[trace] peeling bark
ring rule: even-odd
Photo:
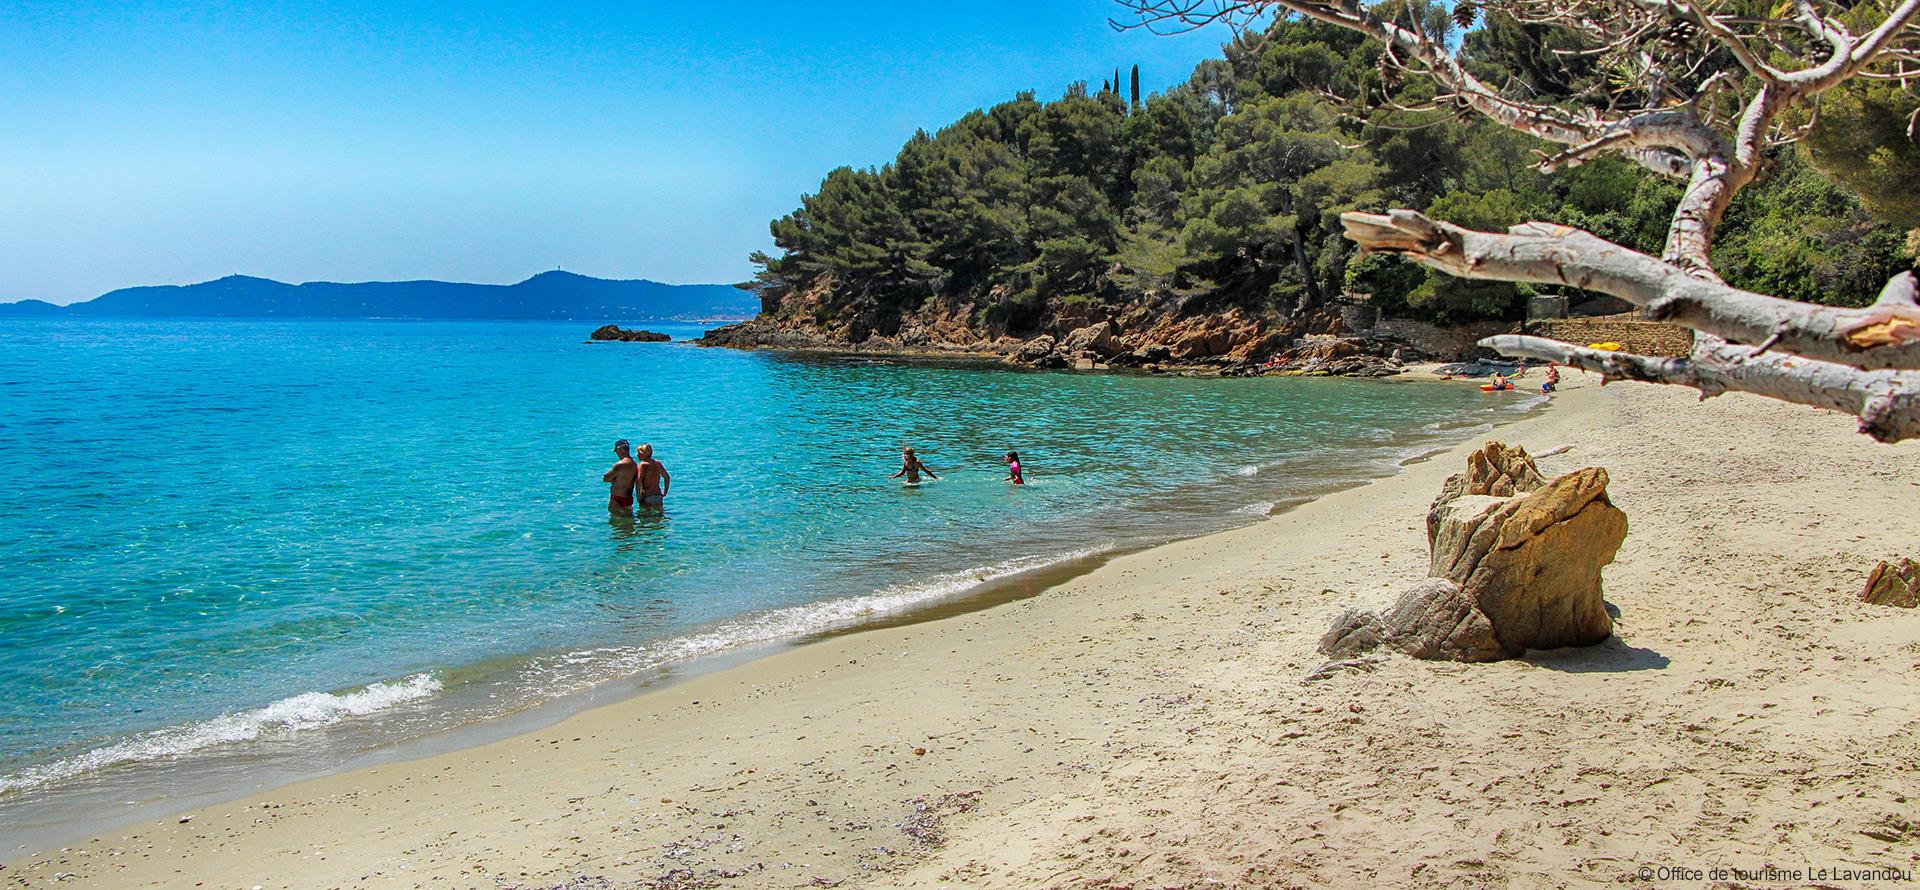
[[[1341,216],[1348,237],[1368,251],[1392,253],[1458,277],[1571,286],[1610,294],[1642,308],[1651,319],[1670,321],[1714,337],[1861,369],[1920,369],[1920,303],[1916,302],[1916,277],[1911,271],[1892,278],[1873,305],[1862,309],[1822,306],[1740,290],[1579,230],[1549,223],[1528,222],[1505,233],[1480,232],[1436,221],[1414,211],[1397,210],[1388,214],[1348,213]]]
[[[1897,0],[1870,32],[1855,36],[1841,18],[1857,9],[1823,0],[1791,0],[1760,16],[1717,0],[1482,0],[1476,5],[1528,24],[1569,30],[1649,80],[1645,99],[1622,102],[1641,85],[1608,87],[1604,113],[1591,103],[1559,105],[1511,96],[1472,75],[1449,50],[1418,29],[1381,18],[1362,0],[1119,0],[1147,25],[1168,20],[1196,25],[1277,10],[1344,27],[1385,44],[1386,63],[1433,80],[1448,103],[1477,112],[1501,125],[1570,148],[1541,161],[1545,172],[1612,152],[1686,184],[1658,260],[1569,227],[1529,222],[1502,234],[1470,231],[1408,211],[1342,214],[1348,236],[1366,250],[1393,253],[1459,277],[1567,285],[1609,293],[1640,306],[1647,316],[1688,326],[1700,335],[1689,358],[1669,359],[1601,352],[1532,337],[1499,337],[1483,342],[1506,353],[1562,361],[1618,377],[1691,386],[1708,395],[1735,390],[1844,411],[1860,417],[1862,430],[1884,442],[1920,435],[1920,312],[1913,272],[1894,277],[1871,308],[1845,309],[1785,300],[1728,287],[1712,271],[1709,252],[1719,224],[1738,192],[1755,177],[1768,147],[1798,137],[1779,123],[1781,113],[1857,76],[1882,76],[1920,69],[1920,0]],[[1700,39],[1681,37],[1679,67],[1717,66],[1674,106],[1663,85],[1667,62],[1646,49],[1648,35],[1676,27],[1697,29]],[[1738,100],[1730,115],[1717,110],[1728,95]]]
[[[1744,392],[1858,416],[1860,431],[1887,444],[1920,436],[1920,372],[1891,370],[1869,371],[1790,355],[1754,353],[1753,349],[1708,338],[1686,358],[1660,358],[1574,346],[1545,338],[1503,334],[1480,341],[1481,345],[1509,355],[1542,359],[1601,373],[1609,380],[1620,379],[1686,386],[1701,391],[1702,399],[1728,392]]]

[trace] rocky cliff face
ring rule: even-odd
[[[1055,302],[1039,309],[1039,319],[1016,335],[987,308],[998,303],[999,295],[990,293],[983,299],[934,297],[910,313],[887,310],[836,294],[831,280],[821,280],[779,298],[764,298],[762,312],[753,320],[710,331],[701,342],[710,346],[889,353],[969,354],[995,356],[1038,367],[1131,367],[1149,369],[1201,368],[1228,372],[1260,365],[1307,335],[1341,333],[1339,315],[1328,312],[1297,319],[1261,314],[1238,306],[1208,311],[1189,306],[1172,294],[1147,295],[1133,302]]]

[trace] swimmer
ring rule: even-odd
[[[1009,451],[1006,456],[1009,474],[1004,481],[1017,485],[1023,485],[1024,481],[1022,469],[1017,452]]]
[[[936,473],[919,460],[913,448],[907,447],[902,449],[903,463],[901,470],[889,477],[896,479],[905,476],[907,485],[917,485],[920,481],[920,475],[923,471],[930,479],[939,479]]]

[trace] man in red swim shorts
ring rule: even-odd
[[[611,485],[608,507],[610,513],[630,516],[632,512],[635,486],[639,476],[639,466],[630,454],[630,447],[627,439],[618,439],[612,448],[619,459],[603,476],[603,480]]]

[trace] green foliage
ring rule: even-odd
[[[1915,138],[1912,116],[1920,102],[1912,88],[1904,89],[1896,82],[1852,81],[1823,96],[1820,119],[1802,145],[1816,167],[1856,193],[1874,214],[1898,226],[1920,229],[1920,138]]]
[[[1141,99],[1134,68],[1124,98],[1118,69],[1094,94],[1081,82],[1050,103],[1027,93],[908,140],[892,162],[876,170],[837,169],[771,229],[781,255],[755,254],[755,286],[771,308],[794,286],[832,276],[822,320],[843,312],[902,314],[930,299],[971,300],[980,323],[1018,334],[1045,322],[1054,306],[1178,297],[1195,312],[1232,305],[1278,314],[1308,312],[1343,291],[1367,293],[1384,312],[1448,321],[1518,317],[1530,290],[1508,284],[1461,281],[1389,257],[1356,257],[1337,220],[1342,211],[1412,207],[1463,225],[1494,230],[1533,218],[1577,226],[1644,252],[1658,253],[1680,190],[1623,159],[1603,158],[1548,176],[1534,170],[1542,144],[1481,119],[1455,120],[1446,112],[1382,111],[1360,119],[1339,112],[1321,97],[1389,94],[1408,107],[1434,97],[1426,80],[1384,81],[1378,47],[1341,28],[1284,18],[1261,33],[1242,33],[1172,90]],[[1905,134],[1904,97],[1893,86],[1863,85],[1832,93],[1805,151],[1811,164],[1786,151],[1774,175],[1746,190],[1724,224],[1715,264],[1735,284],[1788,297],[1847,302],[1868,298],[1910,254],[1900,227],[1920,226],[1920,150]],[[1547,96],[1566,95],[1609,74],[1566,50],[1565,35],[1432,0],[1389,0],[1376,13],[1462,45],[1469,68]]]
[[[1895,226],[1879,223],[1866,213],[1861,199],[1821,175],[1795,151],[1783,149],[1774,159],[1778,166],[1768,183],[1744,191],[1729,210],[1725,231],[1712,253],[1716,270],[1731,284],[1750,290],[1798,300],[1841,305],[1863,305],[1872,301],[1888,278],[1911,264],[1902,230]]]

